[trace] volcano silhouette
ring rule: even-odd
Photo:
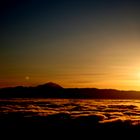
[[[48,83],[42,85],[38,85],[37,88],[46,89],[63,89],[63,87],[57,84],[52,82],[48,82]]]

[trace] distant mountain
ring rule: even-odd
[[[41,85],[39,85],[35,88],[42,88],[55,89],[63,89],[63,87],[57,84],[52,82],[48,82],[48,83]]]
[[[79,98],[86,99],[140,99],[140,91],[126,91],[111,89],[106,89],[88,88],[64,88],[61,86],[55,83],[51,82],[44,84],[36,86],[37,87],[25,87],[21,86],[8,88],[4,88],[0,89],[0,98],[72,98],[81,99]]]

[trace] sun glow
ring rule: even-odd
[[[140,79],[140,72],[136,73],[136,77],[139,81]]]

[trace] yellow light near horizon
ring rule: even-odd
[[[140,81],[140,69],[136,67],[138,67],[139,66],[135,67],[135,70],[131,71],[131,78],[133,78],[133,80],[138,81]]]
[[[136,78],[139,79],[140,79],[140,72],[136,73]]]

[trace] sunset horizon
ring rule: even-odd
[[[1,0],[0,3],[0,68],[0,130],[1,134],[0,139],[10,137],[10,139],[21,138],[30,139],[29,134],[33,140],[37,134],[39,139],[43,138],[72,139],[78,139],[82,138],[91,139],[124,139],[131,138],[130,135],[134,140],[139,137],[140,127],[140,0]]]
[[[0,88],[12,86],[32,86],[52,81],[66,87],[77,87],[81,88],[83,87],[110,88],[124,90],[140,90],[140,54],[139,56],[140,48],[140,29],[139,31],[140,20],[139,16],[140,10],[140,3],[136,0],[116,0],[112,1],[108,0],[92,0],[94,1],[86,0],[69,0],[65,1],[47,0],[35,1],[21,0],[20,2],[16,0],[12,1],[7,0],[2,2],[1,17],[2,20],[1,25],[1,30],[2,40],[0,43]]]
[[[85,86],[79,87],[81,86],[77,87],[79,86],[75,87],[77,86],[65,86],[61,84],[54,82],[50,81],[46,82],[40,83],[29,85],[24,85],[26,84],[20,85],[15,85],[9,86],[11,85],[7,86],[0,87],[0,89],[8,89],[6,88],[10,89],[8,88],[14,88],[12,89],[20,87],[27,88],[35,88],[39,86],[43,86],[51,84],[50,85],[52,84],[53,86],[53,84],[61,87],[64,89],[90,89],[105,90],[114,90],[118,91],[131,92],[129,91],[136,92],[140,92],[140,90],[130,89],[121,89],[117,88],[105,87],[106,88],[102,87],[89,86]]]

